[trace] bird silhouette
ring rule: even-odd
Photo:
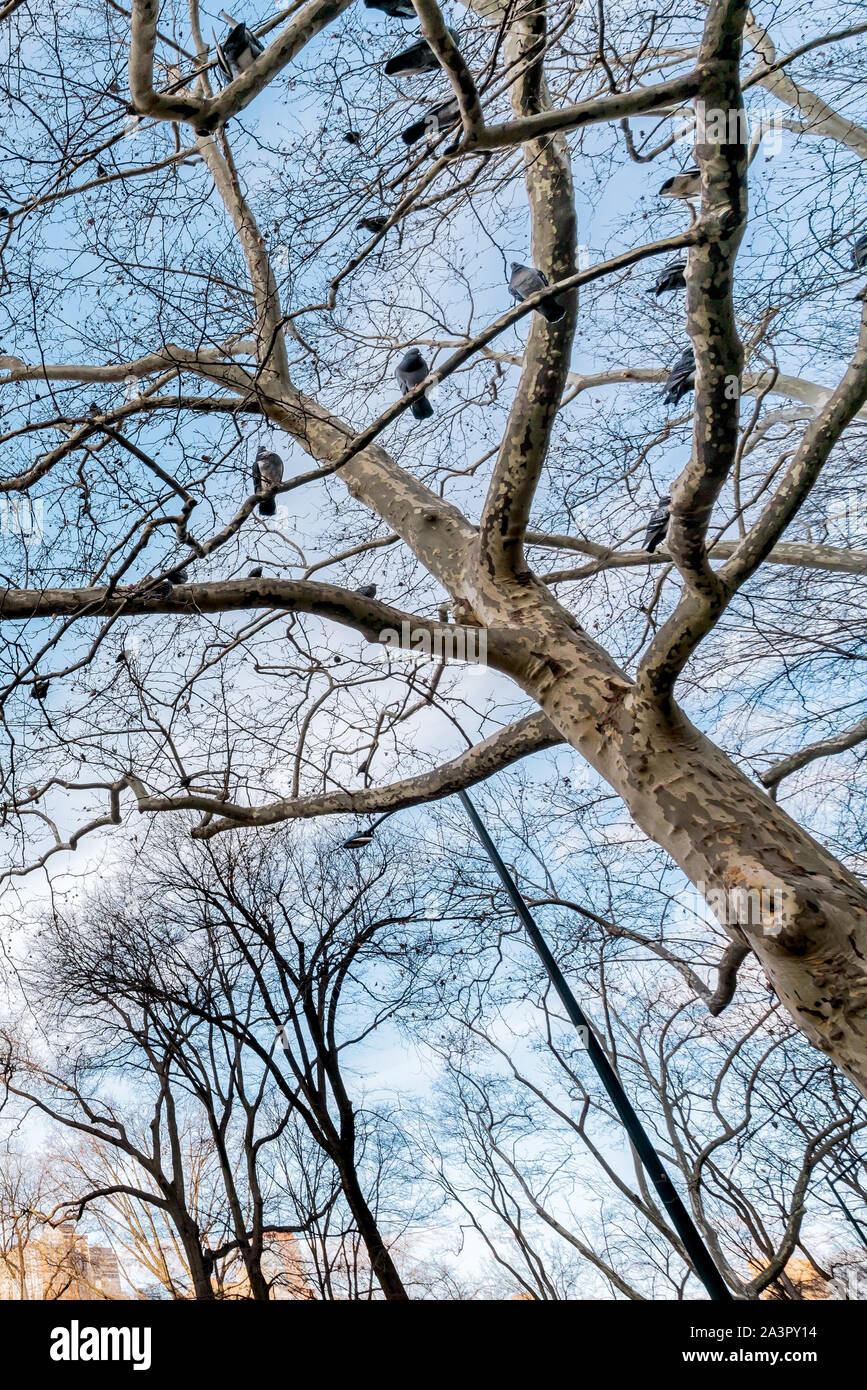
[[[659,496],[657,504],[649,518],[642,548],[649,553],[654,553],[657,548],[664,540],[666,536],[670,518],[670,495]]]
[[[692,347],[687,347],[676,360],[664,385],[662,399],[665,404],[675,404],[695,386],[695,357]]]
[[[375,234],[381,232],[386,227],[388,220],[387,216],[380,215],[377,215],[361,219],[356,225],[357,230],[365,230]]]
[[[224,11],[220,14],[232,27],[221,45],[214,35],[214,42],[219,66],[230,81],[238,77],[250,68],[255,61],[264,51],[263,45],[244,23],[238,23]]]
[[[46,679],[34,680],[30,693],[30,698],[41,702],[45,700],[49,691],[50,682]]]
[[[679,260],[669,263],[660,273],[655,283],[647,292],[657,296],[685,287],[686,283],[685,279],[686,261]]]
[[[276,486],[282,481],[284,465],[281,456],[260,446],[252,467],[253,491],[258,492]],[[275,498],[271,497],[262,500],[257,507],[261,516],[274,516],[277,510]]]
[[[864,234],[855,241],[852,248],[852,264],[854,269],[859,270],[867,264],[867,234]]]
[[[395,374],[404,395],[428,376],[431,370],[417,348],[411,348],[401,360],[396,369]],[[413,402],[410,408],[413,415],[417,420],[429,419],[435,411],[424,393],[420,398]]]
[[[460,107],[456,98],[452,98],[429,109],[425,116],[408,126],[402,133],[402,139],[408,145],[415,143],[427,134],[430,138],[434,138],[454,124],[460,115]]]
[[[377,585],[374,583],[359,587],[354,591],[358,594],[366,598],[375,598],[377,590]]]
[[[700,195],[700,170],[695,166],[671,177],[664,182],[659,191],[659,196],[676,199],[691,199]]]
[[[416,12],[410,0],[364,0],[366,8],[379,10],[392,18],[405,19],[416,19]]]
[[[513,262],[511,266],[511,275],[508,283],[510,291],[514,298],[521,302],[546,287],[549,283],[547,277],[540,270]],[[549,300],[543,301],[535,306],[535,311],[549,322],[556,322],[564,316],[566,307],[553,295]]]
[[[433,49],[426,39],[421,39],[388,60],[383,68],[387,76],[411,76],[437,71],[441,66]],[[454,29],[449,28],[448,31],[455,44],[460,37]]]

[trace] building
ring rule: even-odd
[[[294,1236],[287,1232],[271,1232],[264,1237],[261,1265],[262,1272],[270,1287],[270,1296],[273,1301],[314,1300],[315,1295],[305,1278]],[[218,1296],[227,1299],[246,1299],[250,1297],[249,1280],[240,1255],[236,1251],[223,1272]]]
[[[91,1245],[85,1235],[77,1233],[72,1223],[65,1223],[55,1228],[45,1228],[25,1244],[0,1252],[0,1300],[36,1301],[115,1300],[127,1297],[122,1290],[117,1258],[111,1246]]]

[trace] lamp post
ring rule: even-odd
[[[683,1203],[592,1027],[567,983],[546,941],[467,793],[460,789],[458,795],[471,823],[536,951],[571,1021],[580,1034],[589,1057],[694,1267],[710,1298],[716,1301],[732,1301],[732,1296],[695,1224]],[[392,812],[387,812],[365,830],[358,832],[344,840],[341,848],[362,848],[371,843],[375,830]]]
[[[837,1190],[837,1185],[859,1164],[865,1161],[859,1154],[852,1161],[838,1170],[834,1177],[828,1176],[828,1184],[837,1203],[840,1207],[845,1217],[855,1230],[862,1244],[867,1248],[867,1234],[863,1225],[855,1216]]]

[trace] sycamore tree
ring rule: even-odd
[[[263,49],[242,72],[222,77],[215,43],[227,20],[191,3],[11,0],[2,7],[0,319],[2,442],[2,803],[7,882],[39,866],[78,864],[111,824],[195,811],[195,836],[345,812],[364,817],[443,796],[560,742],[634,828],[663,850],[720,914],[736,960],[753,951],[799,1028],[867,1090],[867,907],[858,793],[867,719],[862,681],[866,549],[858,547],[867,395],[867,311],[859,300],[866,142],[864,12],[847,0],[822,11],[796,0],[784,12],[723,0],[655,6],[479,0],[445,14],[435,0],[413,0],[414,21],[346,0],[309,0],[241,14]],[[437,60],[426,73],[388,77],[383,64],[420,34]],[[552,286],[514,303],[506,285],[511,262],[538,267]],[[695,391],[662,399],[671,363],[691,344]],[[393,372],[409,347],[419,347],[430,375],[402,396]],[[668,537],[652,554],[641,548],[647,516],[670,490]],[[283,479],[252,482],[251,462],[261,446],[284,459]],[[683,258],[686,288],[651,294],[660,271]],[[471,637],[488,664],[453,663]],[[659,197],[660,184],[682,172],[684,198]],[[411,412],[424,391],[435,409],[423,422]]]

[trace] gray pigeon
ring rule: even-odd
[[[658,196],[676,199],[690,199],[698,197],[700,193],[700,170],[695,166],[667,179],[660,189]]]
[[[455,123],[460,115],[459,103],[455,97],[430,109],[425,116],[412,124],[402,132],[402,139],[408,145],[412,145],[427,134],[431,137],[435,137]]]
[[[190,581],[188,568],[182,566],[170,573],[169,578],[171,582],[178,584],[188,584]]]
[[[221,12],[224,18],[233,26],[221,45],[214,36],[215,48],[219,65],[223,72],[230,81],[247,71],[264,51],[263,45],[244,23],[236,23],[225,12]]]
[[[361,596],[372,599],[375,598],[377,590],[377,586],[375,583],[362,586],[356,589],[355,592]]]
[[[393,18],[404,19],[416,19],[416,12],[410,0],[364,0],[365,7],[378,10]]]
[[[160,599],[167,599],[173,594],[173,584],[167,579],[156,583],[146,591],[146,597]]]
[[[387,224],[388,220],[387,216],[381,215],[377,215],[361,219],[356,225],[357,230],[365,230],[375,234],[383,231]]]
[[[284,465],[281,456],[260,446],[253,464],[252,473],[253,489],[256,493],[277,485],[282,481]],[[269,497],[259,503],[258,510],[261,516],[274,516],[277,510],[275,498]]]
[[[544,289],[549,283],[547,277],[539,270],[513,262],[511,266],[511,275],[508,283],[511,294],[517,301],[522,302],[532,295]],[[549,299],[535,306],[535,311],[549,322],[556,322],[564,316],[565,308],[557,298],[553,296]]]
[[[643,547],[648,553],[654,553],[657,548],[665,539],[670,518],[670,497],[666,495],[660,497],[656,507],[649,517]]]
[[[864,234],[854,242],[852,250],[852,264],[854,269],[859,270],[863,268],[867,265],[867,234]]]
[[[261,566],[255,567],[249,572],[248,578],[253,579],[257,579],[263,577],[263,569]]]
[[[412,348],[404,356],[396,369],[395,374],[404,395],[428,376],[431,370],[417,348]],[[418,421],[429,418],[435,413],[425,394],[412,403],[410,408],[413,415]]]
[[[677,404],[681,398],[695,387],[695,359],[692,347],[688,347],[682,352],[673,365],[664,386],[662,399],[665,404]]]
[[[47,696],[50,682],[46,679],[35,680],[32,686],[30,693],[30,698],[40,702],[44,701]]]
[[[669,263],[660,273],[654,285],[647,291],[658,297],[661,294],[670,292],[678,289],[685,288],[686,283],[685,279],[686,261],[679,260]]]
[[[436,71],[440,68],[439,60],[427,40],[421,39],[406,49],[389,59],[384,68],[386,75],[393,76],[409,76]],[[453,40],[457,44],[459,37],[454,29],[449,28],[448,31]]]

